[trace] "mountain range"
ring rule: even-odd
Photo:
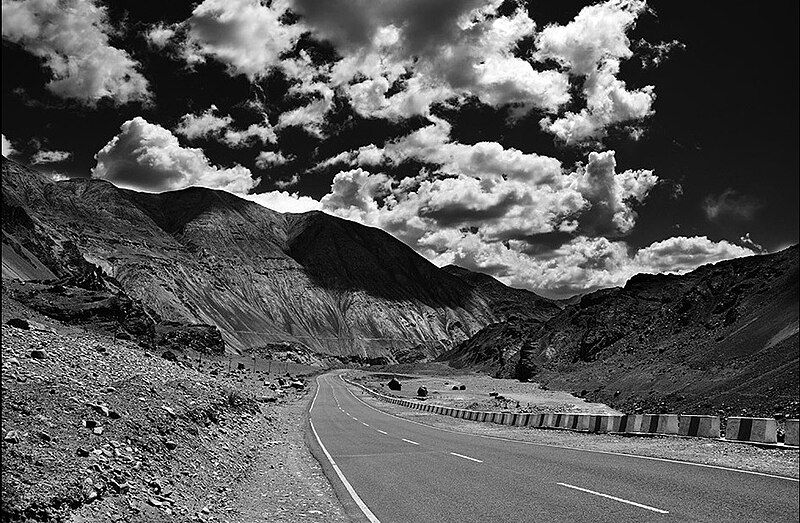
[[[285,215],[225,192],[196,187],[158,194],[127,191],[102,180],[79,178],[55,182],[43,174],[4,157],[2,167],[3,251],[3,277],[27,280],[53,280],[70,277],[98,268],[130,297],[139,302],[156,322],[173,321],[217,326],[230,351],[247,351],[266,344],[288,342],[320,354],[391,362],[414,348],[416,358],[434,357],[492,323],[518,317],[541,321],[561,309],[553,302],[528,291],[514,290],[491,278],[440,269],[385,232],[319,212]]]

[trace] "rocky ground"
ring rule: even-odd
[[[304,417],[313,384],[306,376],[281,376],[236,370],[210,359],[201,366],[189,359],[168,360],[129,341],[67,325],[38,314],[4,295],[2,321],[2,521],[242,521],[346,521],[345,516],[328,482],[303,442]]]
[[[449,376],[438,370],[432,375],[426,372],[405,374],[390,372],[351,372],[351,378],[381,392],[409,398],[416,397],[419,386],[427,389],[430,400],[438,404],[474,410],[512,410],[518,412],[572,412],[614,414],[619,412],[601,403],[592,403],[563,391],[550,390],[532,382],[523,382],[513,379],[499,379],[476,373],[459,373],[454,368]],[[392,377],[396,377],[401,383],[401,390],[389,390],[387,384]]]
[[[698,438],[690,438],[651,436],[631,436],[604,434],[588,434],[569,431],[536,429],[525,427],[512,427],[486,423],[480,423],[438,415],[388,403],[368,395],[358,395],[362,400],[379,409],[394,415],[438,428],[463,432],[483,436],[509,438],[539,444],[636,455],[678,460],[800,478],[800,454],[797,450],[761,448],[751,445]]]

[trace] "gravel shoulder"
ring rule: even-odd
[[[2,521],[107,522],[215,521],[236,522],[347,521],[338,499],[304,442],[305,412],[314,389],[311,376],[281,376],[227,369],[227,363],[212,360],[200,365],[190,360],[169,361],[132,343],[60,323],[35,313],[3,295],[2,323]],[[11,318],[25,318],[29,328],[12,327],[5,323]]]
[[[539,444],[606,452],[612,452],[659,458],[663,458],[765,473],[795,478],[800,477],[800,454],[797,450],[767,449],[745,444],[733,443],[707,439],[658,436],[647,437],[581,433],[563,430],[548,430],[525,427],[513,427],[463,420],[415,410],[385,402],[368,395],[359,395],[361,399],[381,410],[399,417],[438,428],[482,436],[507,438]],[[435,402],[440,403],[439,398],[435,397]]]

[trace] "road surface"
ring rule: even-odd
[[[510,441],[441,430],[389,415],[362,401],[366,393],[344,382],[337,372],[318,377],[318,389],[310,409],[312,447],[349,510],[365,521],[396,522],[502,521],[637,522],[648,521],[756,521],[787,522],[798,521],[800,498],[797,480],[689,464]]]

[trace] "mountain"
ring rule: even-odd
[[[442,356],[458,366],[474,366],[502,375],[537,380],[555,388],[577,391],[591,400],[606,402],[630,411],[641,409],[670,411],[774,413],[798,411],[798,245],[774,254],[748,257],[707,265],[684,275],[636,275],[622,288],[605,289],[585,295],[544,322],[529,322],[523,327],[513,321],[490,325]],[[513,347],[513,355],[500,359],[497,352]]]
[[[525,317],[546,317],[553,308],[551,301],[498,284],[488,291],[434,265],[385,232],[319,212],[281,214],[225,192],[198,188],[155,194],[125,190],[98,179],[74,179],[54,182],[40,173],[3,158],[3,278],[46,280],[73,277],[97,267],[158,320],[216,325],[231,350],[243,351],[273,343],[289,342],[318,353],[364,359],[381,358],[394,361],[393,353],[407,353],[411,348],[431,358],[489,324],[508,319],[503,289],[511,296],[526,293],[529,308]]]

